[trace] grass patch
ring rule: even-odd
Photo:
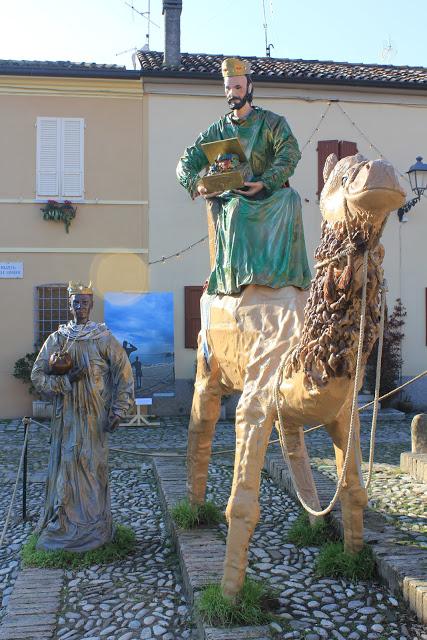
[[[214,584],[206,586],[202,591],[196,603],[196,608],[206,624],[217,627],[246,626],[267,624],[275,618],[270,610],[279,606],[274,594],[261,582],[250,579],[246,577],[242,590],[234,603],[225,598],[221,591],[220,585]]]
[[[318,519],[313,526],[310,523],[307,512],[303,512],[293,523],[288,533],[287,539],[298,547],[313,546],[321,546],[327,542],[334,540],[337,540],[337,536],[328,523],[323,519]]]
[[[36,533],[31,534],[28,540],[22,548],[21,556],[24,567],[59,568],[75,569],[88,567],[98,564],[108,564],[126,556],[135,548],[135,534],[132,529],[123,525],[117,525],[114,538],[111,542],[97,549],[81,553],[72,552],[63,550],[48,551],[36,549],[38,537]]]
[[[354,581],[372,579],[375,573],[375,563],[371,547],[365,545],[359,553],[353,554],[344,551],[344,547],[342,542],[329,542],[322,547],[318,556],[315,562],[315,571],[317,576],[322,577],[330,576],[335,577],[344,577]]]
[[[187,499],[186,499],[179,502],[171,511],[172,516],[175,522],[180,528],[187,529],[191,529],[203,525],[207,525],[212,526],[224,522],[224,516],[221,510],[213,503],[208,501],[200,505],[191,505]]]

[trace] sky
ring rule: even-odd
[[[181,48],[182,52],[265,56],[265,35],[263,24],[267,24],[268,42],[274,45],[270,55],[281,58],[328,60],[427,67],[427,0],[408,0],[404,3],[393,0],[359,0],[351,3],[340,0],[298,0],[198,0],[183,0],[181,23]],[[117,64],[132,68],[132,51],[134,47],[142,48],[146,41],[147,21],[122,0],[0,0],[0,59],[37,60],[65,60]],[[150,1],[150,50],[163,51],[164,38],[162,8],[162,0],[127,0],[141,13],[147,12]]]

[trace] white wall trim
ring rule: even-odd
[[[133,206],[148,205],[148,200],[103,200],[101,199],[87,200],[76,199],[72,199],[73,204],[83,205],[116,205]],[[0,204],[42,204],[47,203],[48,198],[0,198]],[[61,202],[64,198],[58,198],[57,201]]]
[[[347,87],[325,86],[296,87],[291,85],[255,83],[255,105],[260,100],[270,100],[306,102],[326,102],[333,101],[350,104],[374,104],[420,108],[427,108],[426,101],[427,92],[423,90],[413,90],[406,92],[400,90],[380,89],[351,86]],[[189,97],[196,98],[220,98],[225,101],[222,82],[204,84],[176,84],[172,83],[164,84],[156,83],[151,80],[144,83],[145,96]]]
[[[0,254],[7,253],[69,253],[92,254],[148,254],[148,249],[144,248],[125,248],[121,247],[117,248],[111,247],[93,247],[87,248],[65,247],[60,248],[58,247],[0,247]]]

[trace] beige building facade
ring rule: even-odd
[[[0,183],[0,272],[1,306],[0,413],[1,417],[15,417],[29,414],[32,399],[25,386],[11,375],[16,360],[34,349],[33,345],[67,317],[64,288],[69,279],[93,282],[95,295],[93,319],[103,320],[103,296],[106,291],[148,290],[148,201],[144,182],[142,89],[138,73],[100,65],[69,65],[65,67],[60,63],[4,63],[0,64],[0,153],[2,172]],[[44,220],[40,210],[49,199],[71,201],[78,210],[67,234],[63,222]],[[13,278],[7,267],[14,264]]]

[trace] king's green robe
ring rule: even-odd
[[[238,293],[243,285],[258,284],[277,288],[292,285],[302,289],[308,288],[311,276],[307,259],[302,220],[301,202],[298,193],[290,188],[284,188],[285,183],[293,173],[301,155],[296,141],[285,118],[262,108],[255,107],[246,119],[237,121],[228,113],[199,135],[194,145],[186,149],[178,164],[177,171],[178,179],[194,199],[197,194],[197,185],[202,171],[208,168],[209,163],[201,147],[203,143],[237,137],[241,144],[249,161],[253,174],[252,181],[263,181],[265,188],[258,197],[250,198],[228,191],[213,199],[211,208],[216,228],[216,250],[215,265],[208,281],[208,294],[218,293],[229,294]]]

